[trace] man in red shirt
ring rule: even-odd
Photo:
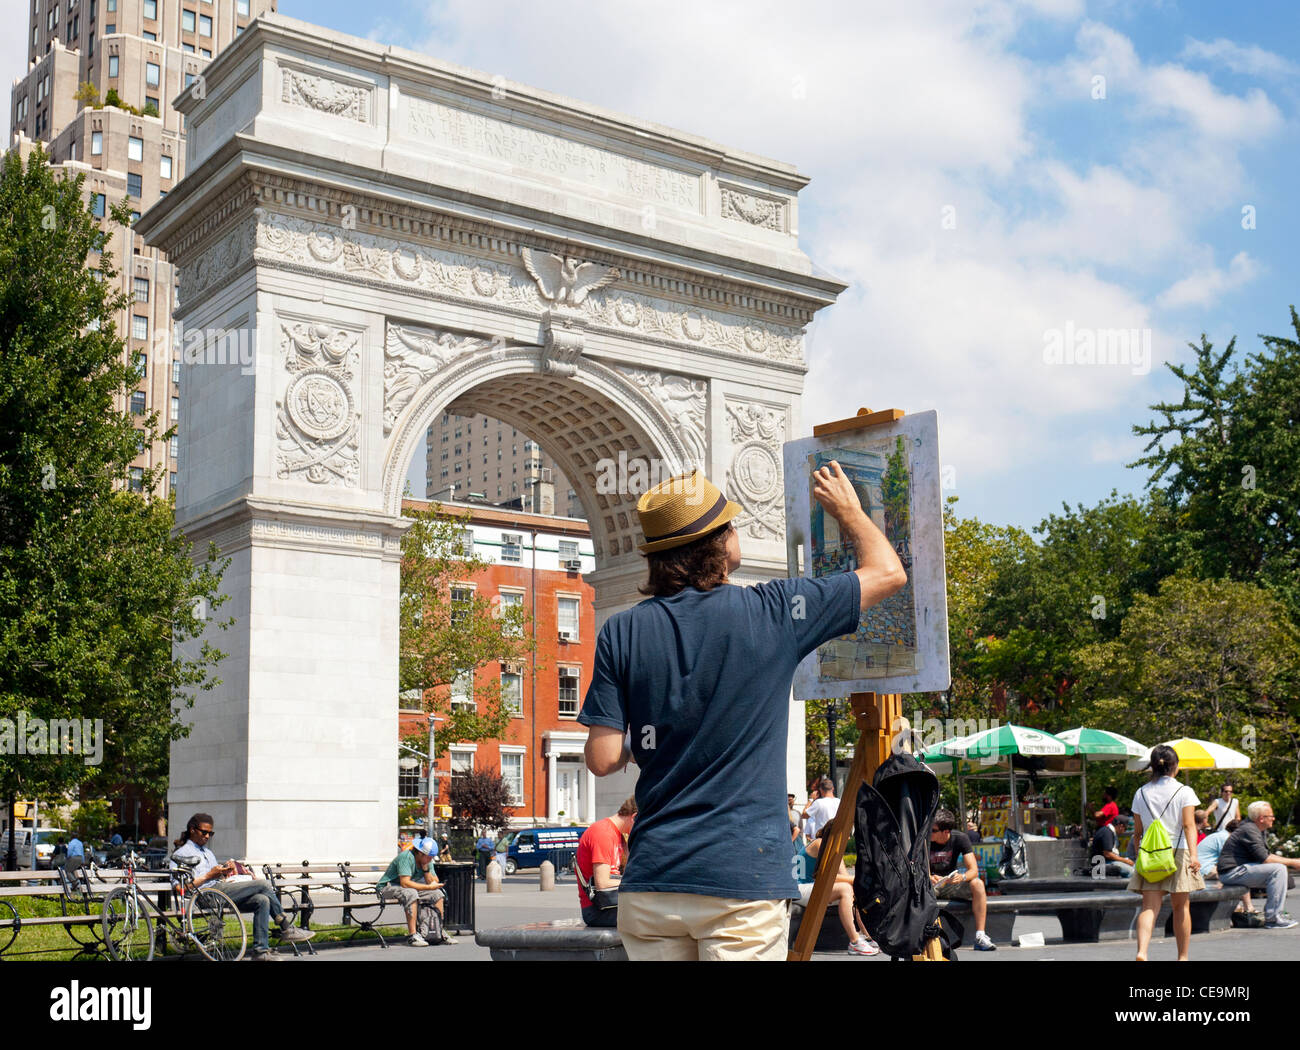
[[[1116,801],[1118,793],[1116,788],[1108,785],[1103,792],[1105,802],[1101,809],[1093,814],[1098,823],[1098,827],[1103,827],[1115,821],[1119,814],[1118,807]]]
[[[584,921],[588,926],[615,927],[617,923],[617,907],[598,908],[588,894],[588,886],[594,891],[617,891],[626,852],[626,842],[637,813],[637,803],[633,797],[626,800],[615,815],[592,824],[581,836],[575,858],[575,866],[577,870],[579,899]]]

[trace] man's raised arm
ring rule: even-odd
[[[832,462],[814,472],[813,496],[838,523],[842,534],[852,542],[858,566],[855,571],[860,583],[861,608],[865,610],[900,590],[907,582],[906,574],[896,553],[888,540],[861,507],[857,494],[837,461]]]

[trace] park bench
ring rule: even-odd
[[[1137,894],[1119,887],[1124,880],[1094,880],[1113,883],[1109,888],[1077,888],[1065,893],[1005,893],[989,897],[985,932],[996,943],[1010,943],[1016,915],[1055,915],[1061,924],[1063,940],[1069,943],[1130,938],[1141,899]],[[1241,896],[1241,891],[1216,887],[1192,892],[1190,903],[1193,934],[1229,928],[1231,914]],[[968,944],[974,933],[970,901],[940,901],[940,907],[956,917],[968,928]],[[1172,936],[1172,914],[1167,896],[1155,924]]]

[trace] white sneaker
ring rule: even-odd
[[[852,954],[866,956],[873,956],[879,954],[880,948],[872,941],[864,938],[850,944],[848,951]]]
[[[410,936],[407,942],[409,946],[422,947],[428,946],[428,942],[418,933],[417,933]]]
[[[996,951],[996,946],[987,935],[986,932],[981,930],[976,932],[975,939],[975,946],[976,950],[985,951]]]

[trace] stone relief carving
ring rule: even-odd
[[[721,216],[725,218],[776,231],[784,231],[785,227],[784,215],[785,203],[779,199],[764,197],[742,191],[723,185],[720,189],[721,199]]]
[[[240,223],[181,269],[179,280],[180,286],[187,301],[218,283],[229,274],[242,262],[251,255],[255,241],[255,222],[251,219]]]
[[[551,310],[549,329],[559,329],[553,358],[561,368],[572,350],[571,340],[578,329],[594,327],[617,333],[632,331],[648,337],[796,365],[803,364],[802,335],[798,327],[770,324],[717,310],[689,310],[668,301],[603,286],[586,286],[584,270],[581,302],[575,307],[561,306],[543,295],[558,290],[544,278],[539,281],[517,267],[494,263],[481,258],[344,229],[334,224],[318,223],[257,208],[256,250],[260,260],[287,262],[375,278],[472,300],[487,300],[540,315]]]
[[[282,69],[282,102],[365,123],[369,120],[369,92],[364,88],[289,69]]]
[[[536,283],[542,299],[553,305],[543,315],[543,366],[546,372],[568,377],[576,374],[576,364],[584,349],[588,317],[579,309],[590,294],[617,280],[621,274],[618,269],[580,260],[570,256],[535,253],[526,245],[519,250],[525,269]]]
[[[508,345],[503,339],[469,335],[431,328],[390,324],[386,330],[384,374],[384,434],[390,433],[398,418],[424,383],[436,372],[452,360],[463,355],[487,349],[503,349]]]
[[[693,465],[706,470],[708,465],[706,430],[707,406],[707,385],[705,381],[658,371],[619,367],[616,369],[629,379],[642,391],[652,396],[664,411],[687,453],[687,470]]]
[[[356,487],[359,480],[359,417],[351,384],[359,361],[359,335],[330,325],[300,323],[291,325],[280,323],[285,368],[291,375],[282,397],[277,403],[277,476],[282,479],[306,480],[314,484]]]
[[[784,529],[784,509],[781,446],[785,436],[786,418],[785,413],[756,402],[726,401],[725,407],[732,448],[731,464],[727,472],[727,493],[741,504],[744,512],[736,518],[736,527],[756,539],[781,539]]]

